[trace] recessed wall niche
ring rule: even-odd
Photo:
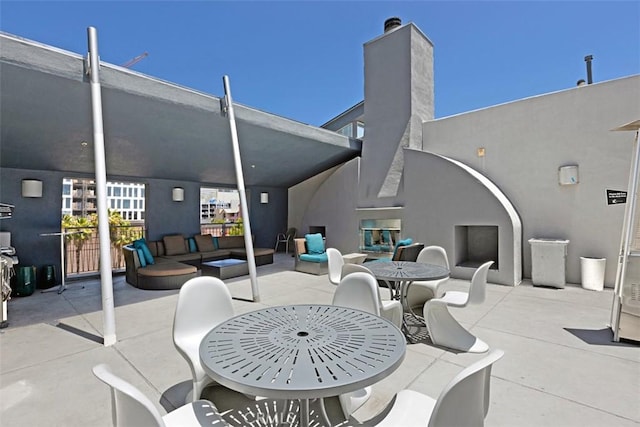
[[[488,225],[460,225],[455,227],[455,244],[454,248],[455,256],[455,265],[459,267],[477,268],[484,263],[491,260],[495,262],[490,268],[496,270],[499,268],[498,261],[498,235],[499,227]]]

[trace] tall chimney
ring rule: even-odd
[[[389,31],[402,25],[401,19],[398,17],[392,17],[385,20],[384,25],[384,33],[386,33]]]
[[[587,71],[587,84],[592,84],[593,80],[592,79],[592,72],[591,63],[593,59],[593,55],[586,55],[584,59],[586,63]]]

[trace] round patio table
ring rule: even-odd
[[[365,263],[366,267],[374,274],[376,278],[384,281],[390,289],[392,298],[400,300],[404,310],[409,312],[413,317],[423,322],[422,317],[415,314],[408,305],[407,300],[408,289],[414,281],[427,280],[437,280],[449,277],[450,272],[447,268],[433,264],[404,261],[383,261],[375,262]],[[406,320],[403,315],[403,329],[406,333],[407,337],[412,340]]]
[[[378,316],[361,311],[339,306],[310,304],[273,307],[263,309],[236,316],[218,325],[205,336],[199,348],[201,362],[208,375],[222,385],[243,393],[279,399],[298,399],[301,403],[300,418],[302,426],[309,426],[309,399],[339,395],[361,389],[378,381],[392,373],[401,363],[404,358],[406,345],[404,336],[392,323]]]

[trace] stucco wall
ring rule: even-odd
[[[326,247],[334,247],[344,253],[357,252],[358,246],[358,220],[356,214],[357,201],[355,196],[357,192],[359,159],[354,159],[331,171],[306,181],[291,188],[289,196],[290,210],[298,213],[301,222],[292,225],[298,227],[298,235],[302,236],[308,232],[309,225],[316,226],[326,226]],[[303,193],[307,197],[297,197]]]
[[[466,260],[460,256],[461,241],[456,242],[455,226],[490,226],[499,228],[496,250],[498,257],[493,258],[494,263],[488,277],[489,282],[515,286],[521,282],[521,229],[519,219],[513,208],[498,190],[483,177],[440,156],[413,150],[407,152],[405,167],[405,189],[407,201],[404,211],[405,219],[403,226],[403,233],[427,245],[437,245],[443,247],[448,255],[452,277],[470,279],[478,265],[472,267],[460,265]],[[482,258],[482,263],[488,259]]]
[[[424,149],[458,160],[481,171],[501,189],[515,206],[523,222],[523,271],[525,277],[531,277],[531,251],[527,240],[534,237],[569,239],[566,278],[569,283],[580,283],[580,256],[607,257],[605,284],[611,287],[615,280],[617,252],[619,248],[624,210],[624,205],[606,205],[605,189],[627,190],[634,132],[610,132],[613,128],[638,119],[640,115],[640,76],[625,78],[576,88],[423,123]],[[558,185],[558,167],[569,164],[579,165],[579,183],[571,186]],[[477,157],[478,147],[485,147],[485,157]]]

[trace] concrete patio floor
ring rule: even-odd
[[[126,284],[121,274],[114,279],[118,343],[108,348],[101,345],[102,319],[99,280],[69,281],[67,290],[61,294],[37,291],[29,297],[15,297],[9,303],[9,327],[0,331],[0,426],[111,426],[109,389],[92,375],[91,368],[98,363],[108,363],[115,372],[141,389],[163,413],[180,405],[190,387],[190,369],[172,345],[171,330],[178,291],[143,291]],[[612,296],[610,288],[602,292],[588,291],[571,284],[564,289],[533,287],[528,280],[517,287],[489,285],[487,300],[481,305],[451,310],[457,319],[493,348],[503,349],[506,355],[493,366],[490,410],[485,423],[489,426],[640,426],[640,347],[629,343],[614,343],[608,326]],[[344,426],[366,421],[382,413],[399,390],[409,388],[435,397],[457,373],[483,355],[459,353],[436,347],[426,338],[409,346],[402,366],[390,376],[374,386],[372,398]],[[292,256],[278,253],[272,265],[258,267],[260,303],[241,301],[252,297],[248,277],[225,280],[233,294],[236,314],[264,307],[297,303],[331,303],[334,290],[327,277],[294,272]],[[248,399],[221,387],[206,388],[204,397],[213,400],[221,411],[252,404]],[[337,425],[340,421],[336,403],[330,400],[327,405],[332,419]],[[452,279],[446,289],[463,289],[469,282]]]

